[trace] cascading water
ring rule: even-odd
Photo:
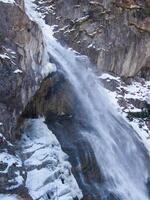
[[[27,13],[30,18],[38,23],[43,33],[43,37],[45,48],[45,58],[43,58],[43,65],[49,62],[49,56],[53,58],[60,67],[71,84],[80,104],[80,111],[78,114],[80,118],[84,118],[90,129],[82,129],[81,133],[89,142],[95,154],[97,161],[105,180],[100,189],[102,199],[107,199],[106,190],[116,195],[119,200],[148,200],[149,198],[146,183],[148,177],[149,169],[145,162],[144,148],[140,143],[134,131],[115,111],[109,104],[107,97],[96,76],[88,66],[89,64],[87,60],[84,56],[80,56],[74,52],[61,46],[52,35],[51,27],[45,24],[39,13],[35,11],[35,6],[30,0],[25,0],[25,4]]]

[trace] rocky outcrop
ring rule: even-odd
[[[21,159],[16,151],[16,148],[14,144],[14,137],[16,136],[16,129],[17,119],[20,115],[22,111],[39,86],[41,81],[43,78],[41,71],[42,67],[43,45],[42,34],[37,24],[31,21],[26,14],[24,10],[24,6],[23,1],[17,0],[16,3],[8,3],[0,1],[0,11],[1,15],[0,22],[0,193],[5,195],[0,196],[0,198],[4,199],[8,199],[9,195],[6,194],[19,194],[13,198],[16,199],[23,199],[32,200],[25,185],[26,177],[26,173],[22,163]],[[13,144],[7,141],[11,140]]]
[[[72,0],[68,2],[64,1],[47,1],[43,0],[40,4],[41,12],[45,13],[45,18],[48,24],[56,25],[56,35],[59,39],[75,49],[80,53],[88,55],[92,61],[96,64],[98,70],[109,71],[124,77],[132,77],[141,72],[143,78],[149,79],[150,67],[150,29],[150,15],[149,17],[150,6],[147,0],[142,1],[138,0],[114,0],[116,1],[108,0],[103,1],[98,0],[94,1],[89,1]]]
[[[11,4],[0,2],[0,11],[1,15],[0,24],[0,82],[0,117],[1,127],[0,131],[4,133],[7,138],[12,138],[12,131],[15,135],[15,127],[17,118],[25,106],[37,89],[42,79],[41,70],[42,64],[43,44],[41,31],[39,30],[38,25],[31,21],[29,19],[22,8],[23,8],[23,4]]]
[[[26,176],[27,178],[25,168],[23,167],[22,162],[19,156],[16,152],[16,147],[6,140],[6,139],[1,133],[0,135],[0,194],[6,194],[1,196],[0,197],[3,199],[7,198],[7,194],[18,194],[18,198],[17,197],[13,199],[24,199],[30,200],[32,199],[28,193],[28,191],[26,187],[25,186]]]

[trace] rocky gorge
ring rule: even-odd
[[[95,151],[86,137],[87,136],[80,133],[88,130],[92,133],[95,128],[89,121],[88,113],[84,114],[81,95],[77,96],[77,92],[72,89],[73,80],[66,76],[63,66],[64,58],[71,57],[65,64],[76,66],[79,72],[75,72],[79,77],[82,73],[86,75],[86,71],[82,69],[82,65],[87,69],[92,68],[105,88],[107,95],[111,97],[112,103],[124,117],[128,123],[132,125],[141,141],[147,148],[135,141],[145,156],[138,152],[149,167],[150,110],[149,92],[150,88],[150,18],[149,14],[150,10],[149,1],[120,0],[112,1],[84,1],[72,0],[68,1],[52,0],[30,1],[16,0],[0,0],[0,11],[1,15],[0,24],[0,130],[0,198],[5,200],[14,199],[60,199],[111,200],[121,200],[120,194],[116,195],[115,190],[111,191],[103,173],[102,166],[98,161]],[[72,53],[67,53],[57,59],[59,54],[58,49],[61,50],[61,45],[49,51],[47,41],[52,32],[56,39],[66,48],[71,47],[77,56],[75,64],[70,63],[74,59]],[[89,74],[81,83],[85,87],[97,86],[93,81],[94,76]],[[119,128],[124,134],[123,125],[128,132],[133,132],[123,122],[112,129],[119,134]],[[104,123],[107,126],[108,115],[104,114]],[[141,199],[142,192],[136,199],[147,200],[147,196]],[[93,100],[95,106],[99,107],[102,103],[97,104],[96,100]],[[149,190],[149,180],[145,181]],[[93,88],[94,96],[98,91]],[[89,93],[91,99],[96,98]],[[104,105],[106,114],[108,109]],[[42,25],[44,20],[47,25]],[[134,200],[134,195],[129,197]],[[48,33],[43,36],[44,31]],[[139,159],[135,156],[135,161]],[[139,165],[143,167],[139,160]],[[134,150],[131,155],[134,156]],[[52,27],[51,31],[48,26]],[[48,127],[44,124],[44,120]]]

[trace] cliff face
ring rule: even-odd
[[[55,35],[61,42],[65,42],[68,46],[72,47],[80,53],[88,55],[91,60],[95,65],[97,70],[102,70],[114,73],[124,77],[131,77],[138,74],[145,79],[149,80],[150,76],[150,47],[149,36],[150,32],[149,21],[149,1],[131,1],[127,0],[121,1],[82,1],[72,0],[68,2],[64,1],[48,1],[42,0],[38,6],[38,8],[43,14],[47,23],[51,25],[57,25],[55,29]],[[28,102],[37,90],[43,77],[41,71],[43,65],[42,61],[43,53],[43,47],[42,34],[37,24],[29,20],[24,11],[24,2],[19,0],[12,4],[0,2],[0,11],[1,15],[0,24],[0,77],[1,81],[0,88],[0,122],[4,125],[0,127],[0,131],[5,133],[8,138],[14,130],[17,118]]]
[[[41,70],[41,60],[43,52],[43,47],[42,36],[41,32],[36,24],[30,20],[25,13],[23,1],[19,1],[7,3],[7,1],[0,1],[0,12],[1,16],[0,21],[0,134],[0,157],[0,199],[10,198],[15,199],[19,198],[24,199],[31,199],[25,187],[26,173],[22,164],[21,159],[16,152],[16,146],[12,145],[8,140],[14,141],[14,136],[16,135],[17,119],[28,102],[39,86],[42,79]],[[13,196],[3,196],[2,194],[9,194],[17,194],[21,197]]]
[[[37,117],[38,114],[45,114],[43,109],[44,103],[48,103],[48,94],[52,97],[52,101],[47,105],[45,109],[49,106],[51,110],[59,114],[63,111],[63,105],[61,106],[62,101],[57,101],[57,97],[61,98],[62,94],[55,96],[50,90],[54,91],[57,90],[57,82],[61,81],[61,78],[54,75],[54,79],[50,77],[44,79],[54,68],[49,64],[44,50],[44,45],[42,32],[37,24],[28,17],[25,11],[24,2],[19,0],[14,1],[12,0],[0,0],[0,11],[1,15],[0,24],[0,199],[6,199],[10,198],[16,200],[21,199],[25,200],[38,199],[49,199],[53,196],[58,195],[65,199],[71,199],[79,197],[81,198],[82,194],[71,172],[71,166],[67,160],[67,155],[63,153],[62,149],[54,135],[48,129],[42,120],[35,120],[35,130],[32,131],[31,127],[34,120],[31,120],[31,125],[23,129],[24,133],[24,137],[19,144],[16,136],[20,133],[18,128],[22,121],[21,115],[24,110],[28,110],[28,104],[37,91],[40,101],[36,105],[40,107],[35,112],[35,116],[32,109],[27,112],[29,115],[24,117]],[[41,89],[39,92],[38,89],[41,85]],[[31,136],[31,140],[27,137]],[[35,101],[36,102],[36,97],[34,97]],[[43,63],[43,57],[45,58]]]
[[[40,139],[34,141],[30,138],[32,145],[37,147],[37,149],[28,149],[28,137],[25,135],[21,141],[25,142],[23,148],[22,156],[25,162],[29,157],[30,162],[24,168],[21,160],[16,154],[16,148],[8,142],[9,139],[13,140],[17,133],[17,128],[21,123],[19,119],[32,117],[33,118],[43,115],[47,118],[47,123],[51,123],[50,127],[60,140],[64,149],[70,156],[75,155],[71,159],[72,165],[80,159],[80,167],[77,163],[72,167],[77,178],[82,173],[91,188],[91,182],[99,182],[102,178],[96,162],[95,157],[88,144],[83,141],[74,144],[75,138],[78,137],[76,132],[78,123],[71,117],[78,103],[72,93],[72,89],[63,75],[58,72],[50,74],[45,78],[50,71],[43,73],[43,70],[47,63],[43,63],[44,49],[43,35],[37,24],[29,19],[25,11],[23,0],[17,0],[13,3],[3,3],[7,0],[0,0],[0,12],[1,16],[0,21],[0,134],[0,170],[0,193],[13,193],[18,194],[23,199],[32,199],[25,186],[27,178],[30,185],[30,177],[30,173],[36,176],[34,173],[37,169],[49,169],[49,160],[53,169],[54,163],[50,160],[53,156],[49,156],[45,163],[45,154],[41,153],[43,161],[38,165],[34,165],[32,154],[36,153],[39,155],[38,143]],[[46,21],[50,25],[55,25],[55,36],[63,43],[83,54],[88,55],[92,62],[95,63],[95,67],[98,72],[102,70],[114,73],[124,77],[130,77],[138,75],[146,80],[150,80],[150,19],[149,17],[150,5],[148,0],[141,1],[129,0],[101,0],[97,1],[81,0],[43,0],[37,1],[38,11],[42,13]],[[125,109],[130,107],[130,102],[126,102],[128,90],[125,90],[124,83],[111,80],[107,77],[103,84],[109,88],[107,89],[118,90],[120,105],[125,104]],[[43,188],[46,181],[52,181],[56,179],[63,185],[64,179],[60,180],[61,170],[53,177],[46,177],[42,186]],[[51,147],[51,151],[59,145],[58,141],[54,144],[43,144],[40,148],[45,148],[46,153]],[[147,125],[147,134],[149,131],[149,109],[147,118],[142,121],[142,126]],[[52,191],[45,191],[42,198],[48,199]],[[138,102],[139,109],[144,109],[145,103]],[[70,165],[63,172],[67,172],[70,180]],[[59,167],[59,155],[56,155],[56,161]],[[88,190],[85,199],[94,199],[90,195],[88,198]],[[144,94],[150,89],[147,83]],[[30,126],[31,120],[26,131],[30,132]],[[73,145],[68,149],[68,143]],[[93,185],[93,190],[98,191]],[[143,86],[143,82],[140,82],[140,86]],[[39,134],[39,128],[35,131]],[[83,191],[87,187],[83,185]],[[134,96],[132,89],[130,93]],[[138,104],[133,101],[131,104]],[[66,194],[70,194],[70,189]],[[73,147],[75,144],[75,152]],[[82,146],[86,146],[85,150]],[[36,125],[36,120],[33,120]]]
[[[46,1],[42,0],[39,6],[44,14],[45,12],[45,18],[48,24],[56,25],[56,36],[63,41],[78,51],[89,56],[92,61],[96,64],[98,70],[102,70],[112,72],[120,76],[129,77],[133,77],[139,73],[143,78],[149,79],[150,71],[150,20],[149,16],[150,8],[149,1],[145,0],[144,1],[136,0],[114,0],[116,1],[108,0],[85,1],[75,0],[67,1],[63,0],[53,1]]]
[[[17,2],[21,4],[14,3],[13,4],[0,2],[0,11],[1,15],[0,22],[0,121],[2,124],[0,131],[5,132],[5,136],[12,138],[12,134],[10,137],[10,134],[15,132],[14,130],[17,118],[29,100],[37,89],[42,78],[41,71],[41,60],[43,52],[43,44],[41,31],[39,30],[38,25],[33,22],[29,20],[23,9],[23,3]]]

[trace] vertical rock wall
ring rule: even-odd
[[[89,56],[96,65],[98,70],[102,70],[114,73],[124,77],[133,77],[139,73],[143,78],[149,78],[150,70],[150,6],[149,1],[145,0],[144,1],[138,0],[100,0],[90,1],[72,0],[68,2],[64,0],[60,1],[48,1],[42,0],[39,6],[44,14],[45,11],[45,18],[49,24],[53,24],[57,25],[56,31],[56,35],[62,43],[63,41],[78,51]]]
[[[43,78],[41,75],[42,60],[43,52],[43,44],[41,31],[39,30],[38,25],[31,21],[29,19],[25,13],[24,6],[22,1],[18,1],[13,4],[0,2],[0,11],[1,15],[0,22],[0,121],[2,125],[0,127],[0,131],[5,133],[6,137],[12,138],[11,134],[15,127],[17,117],[19,116],[22,110],[27,103],[35,92],[39,86],[40,82]]]

